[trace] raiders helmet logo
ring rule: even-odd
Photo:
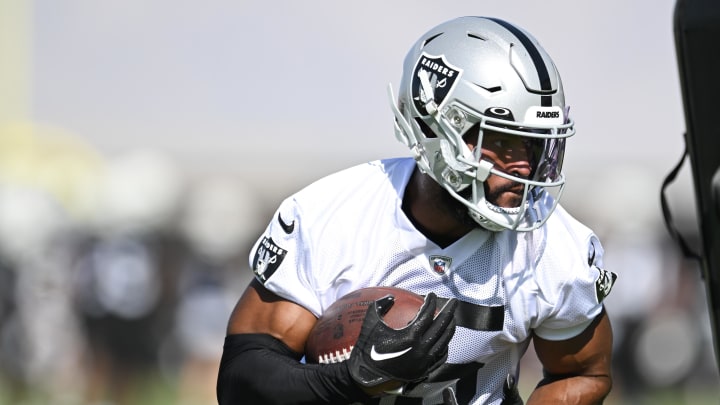
[[[425,105],[432,100],[438,107],[442,105],[446,97],[450,93],[463,70],[450,64],[445,59],[444,55],[434,56],[422,53],[419,58],[415,66],[412,77],[411,88],[413,102],[417,111],[423,116],[429,115]],[[430,85],[428,89],[427,84],[423,85],[424,81]]]

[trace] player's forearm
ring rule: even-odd
[[[279,341],[267,335],[232,335],[227,337],[218,375],[217,392],[219,405],[289,404],[350,403],[368,398],[355,384],[344,364],[318,365],[301,364],[291,351]]]
[[[602,404],[612,388],[612,381],[610,375],[600,375],[598,376],[574,376],[556,379],[548,378],[544,379],[536,388],[528,399],[526,405],[551,404],[558,404],[587,405]]]

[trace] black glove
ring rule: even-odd
[[[508,374],[505,383],[503,387],[503,400],[501,405],[523,405],[524,403],[519,393],[517,386],[515,377],[511,374]]]
[[[453,387],[449,387],[444,389],[442,393],[443,401],[442,405],[458,405],[458,404]]]
[[[428,374],[446,361],[448,353],[448,344],[455,332],[455,323],[453,315],[457,303],[456,299],[450,299],[436,316],[437,298],[433,292],[425,296],[425,301],[415,318],[406,327],[396,330],[385,324],[381,318],[394,303],[394,297],[390,295],[376,301],[370,305],[364,319],[360,334],[348,362],[349,371],[354,380],[362,387],[369,388],[391,381],[398,381],[404,383],[418,381],[426,378]]]
[[[509,373],[503,386],[503,400],[500,405],[524,405],[523,401],[520,395],[516,383],[516,378]],[[442,405],[458,405],[453,388],[449,387],[444,389],[442,393],[443,401]]]

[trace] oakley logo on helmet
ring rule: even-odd
[[[514,117],[512,113],[508,108],[502,107],[491,107],[487,108],[484,114],[489,117],[505,120],[514,121]]]
[[[450,64],[445,60],[444,55],[438,56],[433,56],[422,52],[415,66],[412,77],[412,96],[415,107],[422,116],[429,115],[425,105],[430,101],[434,101],[437,106],[441,105],[447,96],[452,90],[458,78],[463,73],[461,69]],[[431,95],[423,88],[421,76],[426,76],[430,82],[432,93]]]

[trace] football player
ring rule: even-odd
[[[284,200],[249,255],[255,277],[231,314],[218,379],[217,393],[220,404],[522,404],[518,393],[519,361],[532,341],[545,373],[526,403],[594,404],[602,402],[611,389],[611,325],[602,303],[615,281],[615,274],[602,269],[603,249],[596,235],[557,204],[565,182],[562,166],[566,140],[574,134],[559,74],[549,55],[528,32],[501,19],[463,16],[441,24],[421,36],[406,56],[397,102],[389,90],[397,138],[409,148],[413,157],[373,161],[325,177]],[[318,316],[340,296],[366,286],[398,286],[425,296],[425,303],[414,323],[398,331],[377,327],[388,300],[379,300],[369,307],[358,342],[348,360],[333,364],[308,364],[302,361],[306,339]]]

